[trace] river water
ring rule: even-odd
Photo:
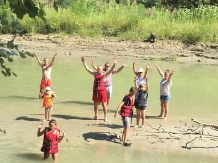
[[[0,98],[0,130],[6,130],[6,134],[0,131],[0,154],[1,152],[0,162],[41,162],[43,156],[39,150],[43,139],[36,137],[36,133],[39,122],[43,118],[42,101],[37,99],[38,95],[41,72],[40,68],[35,58],[30,58],[24,59],[16,58],[13,64],[7,63],[19,77],[8,77],[0,76],[1,85]],[[150,62],[150,66],[148,74],[149,82],[149,92],[148,107],[146,111],[146,115],[158,115],[160,110],[159,103],[159,85],[160,77],[156,69],[155,64],[157,63],[163,70],[168,69],[176,71],[172,78],[173,82],[171,90],[171,98],[169,108],[170,110],[168,120],[184,120],[194,118],[208,122],[216,122],[218,115],[217,107],[218,105],[217,95],[218,85],[217,83],[218,79],[217,75],[218,73],[217,65],[205,65],[196,63],[158,62]],[[74,124],[74,120],[83,120],[83,117],[92,117],[93,113],[91,97],[91,92],[93,81],[93,77],[86,72],[79,58],[68,56],[58,56],[53,67],[52,74],[52,88],[55,92],[57,96],[54,103],[55,107],[54,114],[60,123],[60,127],[68,127]],[[124,148],[119,145],[108,145],[108,142],[100,141],[93,144],[83,145],[83,141],[75,138],[74,142],[69,145],[65,142],[60,145],[59,162],[64,163],[76,162],[80,163],[85,162],[127,162],[166,163],[170,162],[174,163],[178,163],[186,161],[191,163],[202,162],[217,162],[217,157],[189,152],[183,152],[168,150],[161,150],[149,149],[142,147],[139,151],[132,148]],[[124,96],[133,84],[134,75],[132,71],[132,59],[123,60],[118,60],[117,67],[121,66],[124,61],[127,62],[127,67],[121,72],[113,77],[113,93],[111,101],[110,111],[114,112]],[[101,59],[93,58],[96,65],[102,64],[106,61],[112,61],[112,58],[107,59]],[[145,68],[147,61],[139,60],[136,64],[137,68],[141,67]],[[121,123],[120,121],[116,121],[111,118],[112,123]],[[84,131],[80,128],[83,133],[89,132],[84,127]],[[51,159],[43,162],[52,162]],[[69,131],[72,136],[74,131]],[[86,61],[89,62],[89,57]]]

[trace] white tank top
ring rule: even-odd
[[[145,81],[144,76],[140,77],[139,75],[138,78],[136,82],[137,82],[137,87],[139,88],[140,83],[141,84],[145,84],[146,83],[146,79]]]

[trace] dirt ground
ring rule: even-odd
[[[21,45],[21,48],[26,51],[26,50],[33,51],[37,53],[53,53],[57,52],[61,53],[65,55],[71,55],[76,57],[81,55],[88,56],[97,57],[114,56],[118,58],[131,58],[135,59],[158,60],[174,60],[178,62],[199,62],[207,64],[218,64],[218,43],[206,43],[186,44],[178,41],[170,40],[158,40],[154,43],[147,42],[131,41],[120,41],[113,38],[106,38],[108,39],[100,38],[96,39],[92,38],[73,37],[69,36],[57,35],[24,35],[22,36],[17,36],[14,43]],[[13,36],[9,35],[0,35],[0,38],[4,40],[11,40]]]

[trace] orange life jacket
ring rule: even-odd
[[[133,108],[134,101],[132,96],[128,95],[125,95],[126,98],[127,96],[130,102],[130,104],[128,106],[124,104],[121,108],[120,113],[121,116],[126,117],[130,117],[131,116],[133,112],[132,108]]]
[[[44,92],[43,101],[43,106],[41,107],[48,108],[52,108],[53,104],[52,99],[53,98],[52,93],[54,92],[50,91],[49,90],[48,94],[45,94]]]

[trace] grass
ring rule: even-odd
[[[73,35],[92,37],[117,37],[123,40],[144,40],[152,33],[156,33],[159,38],[180,40],[185,42],[192,43],[201,41],[218,42],[218,35],[216,31],[218,30],[218,20],[217,16],[218,8],[217,6],[206,6],[208,7],[201,6],[197,8],[186,9],[182,8],[172,11],[172,12],[165,8],[156,8],[146,9],[144,6],[135,4],[129,5],[116,4],[113,0],[108,3],[101,1],[77,1],[67,8],[59,8],[58,13],[52,8],[45,8],[47,24],[43,22],[39,19],[33,20],[26,16],[23,20],[21,20],[23,26],[29,33],[63,33]]]

